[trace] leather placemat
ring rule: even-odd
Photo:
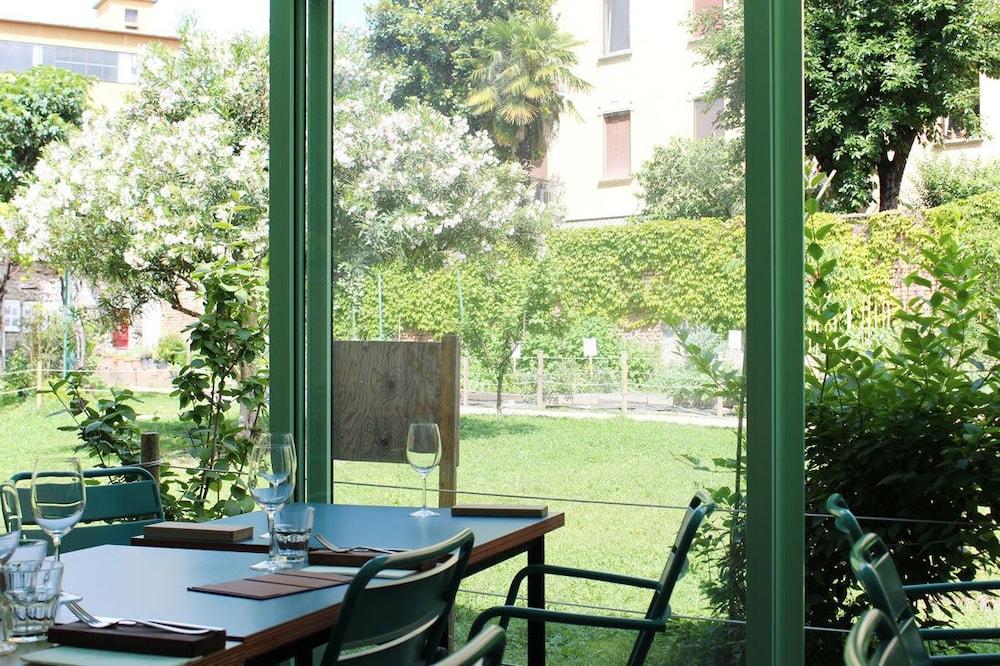
[[[457,504],[450,509],[453,516],[481,516],[504,517],[545,517],[549,511],[547,505],[521,505],[511,504],[507,505],[501,504],[496,505],[476,504]]]
[[[225,631],[200,634],[182,634],[141,626],[116,625],[100,629],[91,627],[81,622],[74,622],[68,624],[56,625],[49,629],[47,636],[49,642],[67,646],[179,657],[193,657],[205,655],[225,648],[226,636]]]
[[[351,582],[352,578],[338,574],[310,572],[304,575],[296,571],[288,571],[221,583],[188,587],[192,591],[259,600],[263,600],[281,597],[317,589],[333,587]]]

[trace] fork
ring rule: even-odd
[[[116,625],[129,626],[140,625],[175,633],[191,635],[201,635],[221,628],[207,627],[201,628],[174,626],[154,621],[132,620],[121,618],[100,618],[92,615],[76,602],[66,602],[64,605],[79,619],[89,626],[98,629],[111,627]]]
[[[366,550],[368,551],[386,554],[393,554],[402,552],[406,549],[373,547],[367,546],[355,546],[346,548],[338,547],[322,535],[317,533],[316,538],[324,547],[333,552],[340,553],[346,553],[354,551]]]

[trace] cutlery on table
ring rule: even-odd
[[[119,618],[98,617],[91,614],[76,602],[68,602],[64,604],[76,617],[89,626],[99,629],[111,627],[116,625],[127,626],[139,625],[179,634],[198,635],[216,631],[225,631],[219,627],[211,627],[170,622],[158,620],[138,620]]]
[[[338,547],[322,535],[316,534],[316,539],[327,549],[333,552],[340,553],[346,553],[356,551],[368,551],[386,554],[393,554],[405,551],[407,549],[397,548],[387,548],[368,546]]]

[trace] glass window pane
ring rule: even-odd
[[[630,0],[606,0],[607,4],[607,52],[612,53],[630,50]]]
[[[25,43],[5,41],[0,41],[0,70],[9,71],[23,71],[29,69],[32,65],[33,45]]]

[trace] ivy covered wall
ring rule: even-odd
[[[504,264],[504,280],[544,280],[545,284],[527,316],[556,327],[573,318],[601,318],[629,330],[659,323],[704,325],[719,330],[743,327],[745,294],[744,219],[727,219],[634,221],[628,225],[552,231],[540,258],[509,258]],[[953,230],[995,288],[1000,288],[1000,191],[922,212],[888,212],[866,217],[847,217],[824,214],[814,217],[814,225],[835,224],[826,249],[840,260],[835,287],[847,305],[866,311],[877,311],[901,293],[901,282],[920,246],[934,230]],[[434,336],[460,330],[459,291],[463,296],[466,324],[474,324],[495,301],[487,284],[494,282],[496,262],[471,257],[458,266],[429,270],[395,264],[383,265],[369,275],[359,302],[353,306],[343,293],[336,294],[335,331],[338,337],[377,338],[378,330],[377,274],[381,274],[384,331],[386,338],[395,338],[399,332],[422,332]]]

